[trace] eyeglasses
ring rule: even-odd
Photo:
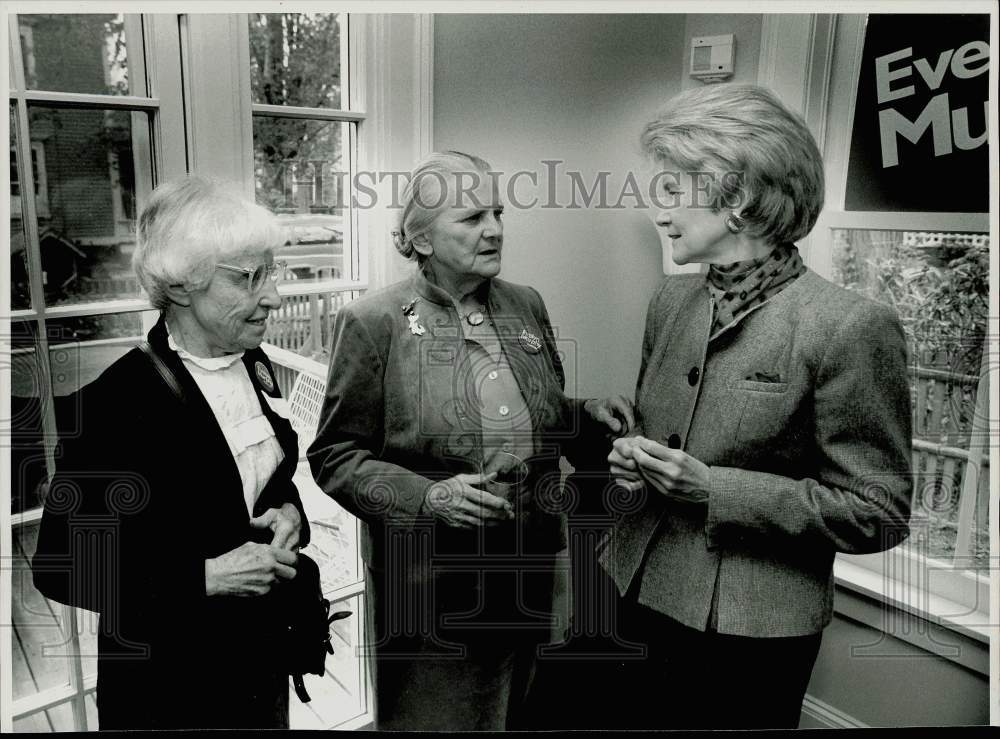
[[[275,283],[279,282],[284,278],[287,266],[285,261],[276,261],[269,264],[262,264],[254,268],[244,268],[220,263],[215,267],[231,271],[246,274],[248,279],[248,289],[250,293],[255,293],[263,288],[267,279]]]

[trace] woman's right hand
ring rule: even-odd
[[[642,487],[645,483],[641,476],[637,463],[633,458],[633,449],[637,443],[635,436],[615,438],[612,445],[612,450],[608,456],[611,475],[619,485],[630,490],[635,490]]]
[[[427,491],[423,506],[437,519],[452,527],[461,528],[473,528],[498,524],[514,518],[513,506],[502,498],[473,486],[492,481],[496,476],[496,472],[488,475],[476,474],[461,474],[433,484]]]
[[[280,580],[291,580],[296,574],[294,567],[298,557],[294,552],[269,544],[248,542],[216,558],[206,560],[205,568],[206,576],[206,594],[210,596],[217,595],[229,595],[247,597],[253,597],[267,594],[273,585]]]

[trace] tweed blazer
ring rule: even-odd
[[[407,578],[427,582],[439,554],[443,567],[450,557],[482,554],[481,532],[453,529],[440,524],[423,508],[424,496],[434,481],[478,471],[482,445],[482,424],[474,392],[476,367],[471,367],[459,316],[449,295],[418,272],[411,278],[367,295],[342,307],[336,316],[326,396],[317,435],[307,454],[318,486],[367,524],[361,550],[369,567],[383,571],[390,546],[402,546],[420,530],[433,534],[432,548],[413,552],[405,565]],[[580,401],[568,399],[563,392],[564,376],[544,301],[534,289],[495,279],[488,282],[482,297],[530,413],[536,455],[530,462],[535,488],[558,482],[558,458],[586,424]],[[558,511],[532,500],[517,515],[516,555],[523,558],[538,555],[546,559],[563,546],[562,517]],[[421,332],[412,330],[403,308],[412,304]]]
[[[810,271],[709,342],[712,306],[704,275],[667,276],[653,297],[648,311],[637,391],[638,423],[643,436],[688,453],[711,468],[707,504],[682,503],[645,488],[614,525],[599,559],[622,593],[634,587],[640,602],[691,627],[706,630],[713,615],[718,632],[753,637],[808,635],[822,630],[832,617],[834,554],[884,551],[907,537],[912,488],[910,472],[911,417],[906,344],[900,324],[893,311],[830,283]]]

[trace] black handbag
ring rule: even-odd
[[[318,565],[307,555],[300,553],[295,567],[297,574],[293,579],[279,584],[273,592],[280,598],[280,610],[284,624],[283,642],[279,650],[288,672],[292,677],[296,694],[302,702],[307,703],[311,700],[304,683],[304,674],[325,675],[325,657],[334,653],[330,633],[330,623],[351,616],[352,611],[340,611],[330,614],[330,601],[323,596]]]
[[[330,634],[330,623],[351,616],[352,611],[340,611],[330,614],[330,602],[323,595],[318,564],[306,554],[298,553],[295,577],[276,586],[270,592],[281,628],[282,642],[279,646],[278,653],[288,674],[292,676],[295,693],[303,703],[308,703],[311,699],[304,685],[304,674],[325,675],[325,656],[334,654]],[[147,341],[143,341],[138,346],[148,357],[159,375],[182,404],[186,402],[183,390],[175,375]]]

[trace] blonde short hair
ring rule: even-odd
[[[711,183],[708,203],[714,210],[737,209],[747,225],[747,233],[775,244],[796,241],[806,236],[815,225],[824,200],[824,178],[822,158],[814,139],[802,118],[784,105],[773,92],[760,86],[744,84],[715,84],[688,90],[671,99],[641,133],[641,144],[647,155],[656,160],[668,159],[687,171],[705,173]]]
[[[132,260],[133,268],[154,307],[164,311],[170,304],[166,289],[170,285],[182,284],[196,290],[210,283],[216,264],[244,254],[280,247],[286,241],[284,232],[271,212],[245,198],[236,184],[192,175],[157,186],[139,217],[136,236],[136,247]]]

